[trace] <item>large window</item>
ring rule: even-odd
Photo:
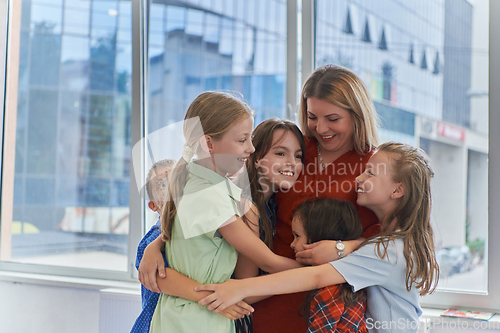
[[[223,90],[238,92],[255,112],[255,124],[271,117],[286,118],[286,31],[287,27],[286,16],[287,5],[285,1],[277,0],[239,1],[179,1],[174,4],[168,1],[154,0],[149,11],[148,40],[148,73],[147,100],[145,116],[148,150],[146,161],[146,170],[157,160],[165,158],[180,159],[180,151],[170,151],[167,140],[162,140],[161,129],[183,119],[189,105],[196,96],[207,90]],[[155,221],[153,216],[147,219],[146,227]]]
[[[499,164],[500,149],[493,144],[497,134],[488,131],[489,127],[500,123],[496,114],[487,111],[498,107],[498,97],[488,91],[500,88],[496,76],[488,76],[498,63],[500,27],[489,21],[490,13],[499,13],[500,5],[486,0],[383,0],[371,1],[349,0],[137,0],[0,0],[0,64],[7,64],[7,95],[0,94],[5,109],[1,118],[2,153],[0,269],[82,276],[127,279],[133,278],[136,243],[155,220],[143,202],[148,199],[137,194],[152,163],[165,157],[180,158],[179,154],[167,155],[170,142],[158,140],[157,131],[182,119],[190,102],[205,90],[227,90],[239,92],[256,113],[255,124],[272,116],[294,118],[300,84],[313,69],[327,63],[343,65],[357,72],[368,86],[381,120],[380,141],[396,140],[422,147],[434,162],[432,222],[435,228],[438,259],[442,273],[438,293],[428,302],[441,305],[469,305],[500,309],[497,303],[481,301],[500,294],[488,278],[499,268],[495,239],[500,233],[496,224],[500,180],[493,170]],[[143,143],[137,164],[132,161],[132,148],[137,142]],[[0,71],[0,81],[5,84],[4,73]]]
[[[2,195],[13,195],[12,220],[2,220],[2,226],[10,225],[11,235],[2,234],[2,247],[9,245],[10,254],[2,253],[2,261],[57,266],[123,271],[127,270],[127,252],[129,220],[130,118],[131,108],[130,79],[132,62],[131,49],[131,1],[35,0],[23,0],[21,14],[18,85],[10,88],[17,91],[17,110],[8,110],[17,114],[15,137],[15,160],[7,162],[13,164],[14,174],[13,194],[3,192]]]
[[[465,0],[421,1],[421,6],[396,0],[380,0],[375,6],[347,0],[317,0],[316,5],[316,65],[335,63],[352,69],[362,77],[369,89],[382,122],[381,141],[399,141],[422,147],[433,161],[435,174],[433,182],[433,211],[432,220],[436,234],[437,252],[441,270],[440,288],[466,291],[487,292],[487,239],[488,217],[487,203],[488,181],[488,40],[489,4],[487,0],[471,2]]]
[[[316,0],[315,5],[315,61],[316,67],[329,63],[342,65],[357,72],[367,85],[381,120],[380,141],[399,141],[423,148],[432,159],[435,176],[432,184],[433,196],[432,222],[436,236],[437,256],[442,271],[438,287],[441,291],[458,291],[463,293],[488,294],[488,60],[489,0],[429,0],[413,2],[394,0],[380,0],[375,3],[350,0]]]

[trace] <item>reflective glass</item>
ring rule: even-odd
[[[30,25],[32,30],[35,31],[38,27],[38,31],[49,31],[52,33],[60,34],[62,26],[62,0],[56,0],[52,1],[35,1],[31,2],[31,6],[30,11],[31,18]]]
[[[5,81],[6,55],[6,42],[7,32],[8,10],[8,0],[0,0],[0,98],[4,99],[5,85]],[[0,117],[0,137],[4,138],[3,137],[3,128],[4,126],[3,121],[3,117]],[[4,104],[0,107],[0,111],[4,112]],[[2,159],[0,159],[0,169],[2,166]],[[2,147],[0,149],[0,154],[2,151]],[[0,139],[0,143],[2,143],[3,148],[3,143]],[[1,178],[0,180],[0,187],[1,185]]]
[[[69,0],[45,0],[35,1],[23,0],[22,11],[17,119],[14,188],[13,221],[2,221],[2,225],[10,224],[12,231],[9,240],[10,256],[3,255],[1,260],[44,265],[126,271],[129,222],[129,186],[131,139],[131,104],[130,81],[132,57],[131,50],[131,1]],[[117,43],[118,25],[122,38]]]
[[[440,289],[483,293],[487,291],[488,167],[488,46],[489,0],[461,1],[424,0],[405,2],[389,0],[355,2],[343,0],[316,0],[316,67],[330,63],[345,66],[355,71],[366,83],[381,120],[382,127],[379,133],[382,141],[399,141],[423,148],[431,158],[435,174],[432,184],[433,204],[431,219],[436,237],[437,257],[441,268]]]
[[[60,78],[61,86],[71,90],[83,91],[83,90],[88,89],[89,79],[89,65],[90,55],[89,38],[87,37],[63,36],[61,48],[61,69]]]
[[[72,1],[67,1],[64,10],[64,34],[75,34],[89,36],[90,20],[90,8],[91,2],[87,0],[70,0]]]
[[[118,34],[117,39],[122,42],[131,43],[132,41],[132,5],[130,1],[120,1],[118,5],[118,12],[119,16],[118,20]]]
[[[147,134],[151,133],[174,122],[182,120],[189,105],[197,95],[207,90],[227,90],[239,92],[256,113],[255,124],[273,116],[284,118],[286,114],[286,4],[282,1],[246,1],[228,0],[200,1],[194,10],[191,1],[177,1],[174,6],[159,0],[154,0],[149,21],[149,52],[148,105],[146,113]],[[161,12],[160,7],[165,9],[165,24],[162,31],[158,32],[157,20]],[[266,16],[257,21],[256,13],[265,15],[266,10],[272,5],[273,16],[272,21]],[[157,40],[157,33],[162,33],[165,38],[163,47]],[[146,156],[146,170],[151,166],[150,157]],[[153,224],[154,216],[145,225]],[[276,66],[279,58],[280,65]]]
[[[117,21],[119,13],[117,6],[117,1],[99,1],[93,0],[91,8],[91,31],[92,37],[97,38],[108,38],[106,39],[116,38],[116,33]]]

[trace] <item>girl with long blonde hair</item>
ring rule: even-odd
[[[205,92],[194,100],[187,111],[183,128],[186,141],[181,158],[176,164],[169,178],[169,195],[162,211],[162,236],[169,267],[197,284],[220,283],[230,278],[234,271],[239,253],[250,259],[260,268],[269,272],[275,272],[301,266],[296,261],[275,255],[257,236],[243,220],[257,220],[257,212],[252,212],[253,206],[242,204],[242,189],[236,186],[231,179],[235,175],[241,174],[250,155],[254,150],[251,140],[253,125],[253,113],[247,104],[227,93],[217,92]],[[230,319],[211,312],[194,301],[176,296],[176,292],[165,280],[167,291],[160,296],[151,324],[150,332],[207,332],[235,332],[235,325]]]

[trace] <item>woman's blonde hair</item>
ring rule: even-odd
[[[193,151],[198,152],[202,149],[200,145],[200,140],[203,135],[208,135],[214,140],[220,140],[228,131],[234,125],[254,115],[253,112],[247,104],[228,92],[219,92],[209,91],[201,94],[192,102],[187,111],[184,121],[183,133],[186,140],[185,145],[190,147]],[[187,163],[182,157],[176,164],[169,178],[169,198],[164,206],[162,214],[162,237],[164,241],[170,240],[173,225],[177,211],[177,204],[183,194],[183,189],[186,184],[188,174]],[[194,117],[198,117],[199,121],[185,121]],[[199,124],[201,124],[202,131],[201,132]]]
[[[373,148],[377,146],[378,142],[377,127],[378,129],[378,116],[370,96],[367,88],[363,82],[355,73],[348,69],[340,66],[332,65],[325,65],[315,70],[309,77],[305,83],[302,91],[300,105],[300,113],[299,117],[301,130],[308,139],[314,137],[307,125],[308,116],[307,113],[307,99],[313,97],[323,100],[349,111],[353,124],[353,139],[355,151],[359,154],[365,154]]]
[[[389,168],[394,182],[403,184],[404,193],[396,207],[382,222],[382,233],[367,241],[373,243],[377,243],[377,250],[379,257],[384,258],[387,253],[388,241],[400,238],[404,243],[404,255],[407,264],[406,277],[406,286],[409,291],[413,283],[420,291],[420,295],[431,293],[435,290],[439,277],[439,267],[435,255],[435,250],[433,238],[433,230],[430,223],[431,201],[430,181],[434,174],[429,163],[428,157],[422,149],[399,143],[389,142],[381,145],[377,148],[378,152],[385,152],[391,161]],[[397,220],[397,230],[387,230],[390,222]]]

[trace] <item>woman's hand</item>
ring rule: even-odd
[[[207,309],[215,312],[213,313],[220,313],[232,305],[237,303],[243,300],[246,296],[243,291],[244,291],[244,280],[238,280],[230,279],[221,284],[211,284],[199,286],[195,288],[195,291],[213,291],[213,293],[199,301],[198,304],[201,306],[207,305]]]
[[[304,244],[305,250],[296,253],[296,259],[300,264],[307,265],[311,265],[315,266],[327,263],[338,259],[338,252],[336,247],[337,241],[324,240],[315,243],[309,244]],[[360,237],[360,239],[342,242],[345,244],[344,255],[351,253],[359,246],[364,239]]]
[[[237,303],[231,306],[230,306],[219,313],[229,319],[234,320],[242,318],[247,315],[250,315],[254,310],[250,305],[243,301],[241,301]]]
[[[165,244],[161,239],[161,237],[159,237],[147,246],[145,250],[139,266],[138,273],[139,281],[148,289],[154,292],[161,293],[160,289],[157,283],[157,271],[160,278],[166,278],[165,263],[162,254],[161,250]]]

